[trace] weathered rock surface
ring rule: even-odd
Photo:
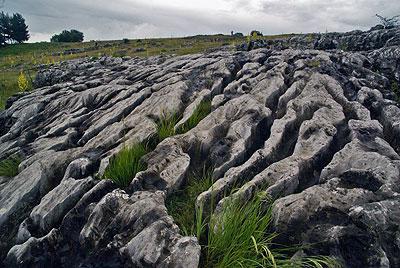
[[[5,111],[0,112],[0,160],[17,153],[23,157],[19,174],[13,178],[0,177],[0,256],[3,267],[198,267],[201,247],[195,237],[183,236],[165,206],[166,198],[184,186],[195,167],[212,163],[214,186],[199,195],[196,202],[206,208],[215,203],[218,213],[228,198],[245,202],[258,192],[266,192],[275,199],[273,227],[279,234],[279,243],[317,245],[303,250],[306,255],[324,254],[338,258],[347,267],[400,267],[400,111],[392,85],[399,85],[400,69],[399,28],[343,34],[304,35],[257,45],[251,51],[233,51],[223,50],[194,55],[175,57],[81,59],[66,62],[39,73],[37,83],[39,88],[28,94],[17,95],[10,99]],[[142,159],[148,168],[137,174],[128,188],[120,189],[110,181],[94,179],[96,174],[102,174],[113,156],[126,144],[146,141],[156,133],[157,122],[163,114],[177,112],[183,117],[176,127],[185,123],[200,102],[207,99],[212,101],[212,112],[190,131],[166,139]]]

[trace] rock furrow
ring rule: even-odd
[[[399,78],[398,28],[370,31],[296,36],[286,40],[274,40],[250,44],[249,51],[221,49],[195,55],[141,58],[118,58],[82,59],[65,62],[39,72],[35,91],[10,98],[5,111],[0,112],[0,161],[16,154],[24,160],[19,164],[19,174],[11,178],[0,177],[0,266],[11,267],[198,267],[201,263],[201,245],[195,236],[184,235],[167,208],[168,198],[184,190],[192,179],[191,173],[212,166],[213,186],[204,192],[197,193],[196,208],[203,207],[206,213],[223,213],[226,204],[234,200],[245,203],[259,193],[267,194],[274,200],[272,229],[278,233],[276,243],[305,246],[298,255],[314,256],[321,254],[337,258],[347,267],[400,267],[399,223],[400,165],[400,107],[395,100]],[[126,146],[151,141],[151,151],[140,159],[146,168],[134,175],[128,187],[119,187],[112,181],[99,179],[117,154]],[[175,134],[158,140],[159,123],[168,114],[180,117],[174,123]],[[203,103],[211,103],[210,112],[189,129],[182,131]],[[336,49],[347,45],[347,51]]]

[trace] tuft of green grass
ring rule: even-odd
[[[169,196],[166,201],[166,206],[170,215],[173,217],[175,222],[181,230],[183,235],[194,235],[199,238],[202,234],[204,227],[204,223],[202,220],[202,209],[196,210],[195,203],[197,196],[211,187],[213,183],[212,176],[212,170],[203,168],[202,172],[199,174],[193,174],[188,177],[187,185],[180,190]]]
[[[0,161],[0,176],[9,177],[14,177],[19,174],[18,167],[22,160],[19,156],[12,156],[7,159]]]
[[[293,258],[287,253],[296,251],[297,247],[291,248],[277,245],[273,242],[277,234],[269,231],[272,218],[272,202],[258,194],[255,198],[246,204],[240,205],[236,202],[232,202],[226,206],[221,214],[211,216],[209,223],[208,240],[205,246],[205,254],[204,267],[278,267],[340,267],[337,261],[330,257],[320,256],[300,258]]]
[[[111,159],[109,164],[104,173],[103,178],[105,179],[109,179],[116,183],[120,187],[127,187],[131,182],[137,173],[144,170],[146,166],[141,160],[142,157],[149,152],[147,147],[140,143],[131,146],[125,147],[116,155]]]
[[[320,67],[321,63],[319,60],[312,60],[308,62],[307,65],[308,67],[312,68],[316,68]]]
[[[325,256],[293,257],[296,252],[305,247],[295,246],[291,247],[280,245],[274,243],[277,233],[271,232],[272,210],[272,201],[265,196],[257,195],[251,200],[243,205],[233,201],[228,202],[221,213],[204,217],[203,208],[194,206],[198,195],[211,187],[213,183],[212,176],[212,170],[203,168],[202,173],[198,174],[192,174],[188,179],[187,184],[181,190],[174,193],[167,198],[166,205],[169,214],[173,217],[175,222],[179,227],[184,236],[196,236],[202,249],[199,267],[216,268],[235,267],[274,268],[281,267],[332,268],[341,267],[338,261],[330,257]]]
[[[399,85],[396,81],[392,81],[391,85],[391,89],[393,93],[394,92],[396,99],[396,101],[400,102],[400,89]]]
[[[175,130],[175,126],[177,122],[178,122],[180,118],[178,114],[179,113],[173,113],[167,114],[169,113],[163,113],[157,123],[157,134],[158,142],[160,142],[167,138],[176,134]]]
[[[183,125],[178,128],[177,132],[180,134],[184,133],[195,127],[195,126],[211,112],[211,100],[207,100],[200,102],[200,103],[196,108],[193,113],[190,117]]]

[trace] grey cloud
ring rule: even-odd
[[[351,1],[339,0],[324,1],[310,0],[255,0],[251,1],[241,0],[216,0],[227,4],[230,8],[226,10],[217,10],[211,6],[206,6],[201,10],[190,8],[150,5],[146,1],[132,0],[68,0],[6,0],[4,9],[9,12],[19,12],[26,18],[34,41],[49,38],[52,34],[62,30],[75,28],[84,32],[86,40],[97,39],[110,39],[181,36],[214,33],[228,33],[232,30],[246,32],[252,29],[257,29],[269,34],[292,32],[324,31],[328,29],[332,31],[343,31],[358,28],[366,29],[376,23],[375,13],[390,15],[400,11],[400,2],[391,0],[355,0]]]
[[[184,10],[152,7],[138,2],[118,1],[114,1],[112,5],[106,0],[95,1],[91,0],[87,1],[71,1],[67,2],[58,0],[39,0],[32,4],[28,4],[23,0],[13,0],[15,1],[6,3],[6,10],[12,12],[20,12],[26,17],[31,31],[41,33],[51,33],[59,31],[63,29],[76,28],[83,31],[86,35],[87,39],[119,39],[123,37],[132,37],[171,36],[218,32],[222,31],[226,32],[230,30],[231,24],[216,16],[210,18],[207,14],[202,14],[192,10]],[[136,32],[141,29],[143,31]]]
[[[375,16],[376,13],[384,14],[386,17],[400,12],[400,2],[391,0],[355,0],[351,1],[345,0],[332,0],[328,1],[310,0],[299,1],[293,0],[280,1],[272,0],[265,0],[263,4],[262,12],[269,15],[274,15],[280,17],[284,17],[289,21],[301,24],[296,26],[306,29],[308,24],[311,30],[315,30],[319,27],[324,26],[331,30],[340,31],[348,30],[358,28],[365,29],[372,26],[378,22]]]

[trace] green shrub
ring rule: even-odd
[[[127,187],[131,182],[137,173],[144,170],[147,166],[140,160],[144,155],[148,153],[148,149],[145,145],[141,144],[137,144],[127,147],[125,147],[116,155],[111,159],[109,164],[104,173],[103,178],[105,179],[109,179],[116,183],[120,187]]]
[[[287,254],[291,251],[296,251],[296,248],[291,248],[275,245],[273,241],[278,234],[269,232],[269,228],[272,220],[272,203],[257,195],[253,200],[244,205],[239,205],[234,202],[228,204],[220,215],[216,215],[211,216],[209,223],[208,241],[205,247],[205,254],[204,267],[310,267],[339,267],[338,263],[332,258],[321,256],[293,259]]]
[[[201,101],[200,103],[196,108],[191,116],[183,125],[178,128],[177,132],[181,134],[186,132],[193,128],[203,119],[211,112],[211,100]]]
[[[212,169],[206,170],[204,167],[200,174],[193,174],[188,177],[187,185],[186,185],[180,190],[169,196],[166,201],[166,206],[170,215],[174,218],[175,223],[179,226],[184,236],[185,235],[196,235],[199,239],[202,232],[203,223],[201,215],[203,211],[198,210],[196,214],[195,202],[198,195],[211,187],[213,183],[212,178]]]
[[[12,156],[7,159],[0,161],[0,176],[11,177],[15,177],[18,173],[18,169],[19,165],[21,162],[22,161],[20,157],[16,156]]]

